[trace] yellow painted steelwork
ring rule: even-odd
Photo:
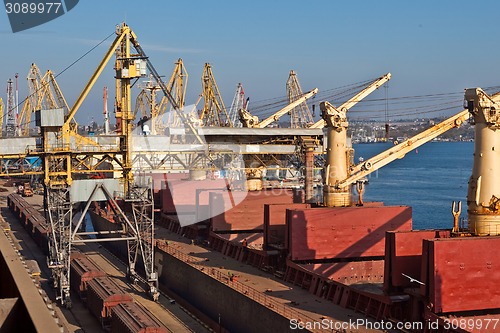
[[[202,97],[204,101],[203,108],[200,114],[200,118],[204,126],[225,126],[232,127],[233,125],[226,109],[216,82],[213,74],[211,65],[207,62],[204,67],[202,78],[202,93],[197,103],[197,105]]]

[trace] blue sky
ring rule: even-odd
[[[448,94],[457,100],[461,99],[464,88],[478,86],[487,87],[500,85],[500,26],[498,22],[500,3],[496,1],[362,1],[319,0],[315,1],[181,1],[81,0],[74,9],[56,20],[23,32],[12,34],[6,13],[0,14],[0,34],[2,41],[2,60],[0,64],[0,80],[3,85],[18,72],[20,76],[20,98],[27,95],[26,75],[33,61],[43,71],[50,69],[58,73],[115,30],[116,25],[124,21],[135,31],[141,44],[159,72],[169,78],[177,58],[183,58],[189,77],[187,103],[194,103],[201,91],[201,77],[204,63],[210,63],[227,108],[231,103],[236,86],[241,81],[251,102],[286,96],[285,84],[291,69],[295,70],[304,91],[318,87],[320,92],[375,78],[389,72],[393,75],[389,85],[389,97],[420,96]],[[72,105],[112,41],[112,37],[60,76],[58,81],[68,101]],[[98,120],[102,113],[102,89],[105,84],[112,93],[114,82],[111,64],[100,78],[76,117],[82,125],[94,117]],[[401,108],[390,101],[389,112],[401,113],[412,107]],[[384,92],[379,90],[372,98],[384,98]],[[340,101],[330,100],[331,104],[338,105]],[[4,88],[2,97],[6,100]]]

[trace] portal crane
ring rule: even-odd
[[[58,297],[63,305],[70,306],[70,256],[72,243],[88,241],[75,238],[85,215],[95,195],[99,193],[112,202],[127,231],[125,237],[107,238],[107,241],[114,240],[127,241],[129,259],[127,275],[133,279],[137,278],[136,264],[141,257],[150,293],[154,300],[158,298],[158,278],[154,265],[154,210],[151,189],[147,187],[140,187],[133,182],[132,167],[132,131],[133,117],[131,107],[131,81],[145,76],[148,69],[176,111],[198,141],[203,142],[189,120],[178,110],[178,106],[137,40],[136,35],[125,23],[117,27],[115,39],[68,113],[64,115],[64,109],[48,110],[41,110],[39,116],[42,132],[44,185],[46,190],[47,214],[50,225],[48,266],[52,271],[54,285],[58,290]],[[73,118],[114,53],[116,57],[115,67],[117,82],[117,104],[120,108],[121,126],[120,146],[118,151],[98,151],[94,153],[82,150],[73,150],[72,141],[74,134],[72,128]],[[120,182],[123,187],[119,187],[117,182],[113,182],[115,188],[111,192],[103,182],[94,181],[95,187],[86,199],[75,198],[79,193],[71,188],[85,180],[73,180],[73,173],[80,170],[72,163],[78,160],[78,167],[84,167],[86,158],[111,161],[115,162],[122,174]],[[77,223],[73,223],[73,203],[87,201],[81,216]],[[131,205],[133,215],[126,215],[115,201],[116,195]],[[130,53],[133,46],[137,54]]]
[[[241,83],[240,82],[237,86],[235,94],[229,111],[229,116],[234,127],[242,127],[242,123],[238,121],[238,117],[239,111],[240,109],[247,108],[247,101],[245,98],[245,93],[243,87]]]
[[[47,97],[51,104],[47,107],[52,108],[61,108],[64,110],[64,114],[67,115],[70,109],[68,104],[56,80],[56,76],[55,76],[53,71],[49,69],[45,74],[43,78],[43,84],[47,85],[46,90]],[[71,128],[76,134],[78,125],[74,117],[71,122]]]
[[[203,144],[204,142],[200,136],[189,116],[184,114],[181,109],[183,105],[180,105],[174,97],[168,87],[166,83],[162,81],[159,74],[138,42],[135,33],[130,30],[131,37],[130,41],[137,52],[140,59],[144,59],[146,62],[147,68],[154,79],[156,80],[165,96],[168,100],[172,109],[176,114],[184,126],[195,138],[198,143]],[[74,112],[67,117],[73,117],[75,112],[81,105],[81,103],[88,93],[95,81],[102,71],[105,65],[109,60],[112,54],[108,52],[108,53],[103,61],[94,74],[96,78],[91,80],[88,84],[89,85],[82,93],[74,107]],[[121,110],[123,107],[120,102],[120,110],[116,110],[117,114],[122,112]],[[119,68],[120,64],[118,62],[115,68]],[[116,96],[122,96],[119,92]],[[126,24],[122,24],[125,28]]]
[[[40,71],[36,64],[33,63],[30,68],[27,78],[29,91],[29,94],[24,103],[18,120],[21,134],[25,136],[29,135],[29,130],[31,122],[31,114],[37,110],[44,109],[55,109],[62,108],[66,115],[69,111],[69,107],[63,94],[56,80],[54,73],[50,69],[42,76]],[[71,128],[76,136],[77,128],[77,122],[73,119],[71,123]]]
[[[179,58],[177,62],[175,63],[175,67],[173,71],[169,81],[167,87],[171,93],[173,98],[175,101],[177,106],[182,109],[185,105],[185,99],[188,80],[188,73],[183,63],[183,59]],[[176,112],[171,112],[167,124],[163,124],[169,127],[180,127],[182,123]],[[169,106],[169,100],[165,95],[161,101],[159,107],[159,113],[158,118],[161,118],[166,113]],[[172,105],[169,107],[172,108]]]
[[[317,87],[294,101],[264,120],[260,122],[257,116],[251,115],[249,111],[244,108],[240,109],[240,119],[244,127],[255,128],[264,128],[276,121],[285,114],[292,110],[316,94],[318,91]]]
[[[164,122],[164,116],[169,107],[173,109],[168,97],[164,95],[159,102],[156,102],[157,91],[161,89],[160,85],[151,78],[142,89],[141,93],[137,96],[134,118],[137,118],[138,110],[141,110],[142,119],[151,119],[152,134],[162,133],[166,127],[181,127],[182,121],[176,112],[171,112],[168,119]],[[170,92],[178,107],[181,109],[185,106],[185,98],[188,78],[188,74],[181,58],[179,58],[175,65],[174,69],[166,88]]]
[[[341,112],[345,113],[349,110],[359,102],[370,94],[386,82],[390,80],[392,74],[388,73],[383,76],[379,78],[374,81],[367,87],[337,108]],[[308,128],[323,128],[325,125],[325,119],[320,119],[315,123]]]
[[[202,78],[202,93],[196,104],[203,98],[204,104],[200,114],[200,119],[203,123],[204,126],[225,126],[232,127],[233,125],[226,109],[213,74],[211,65],[206,62]]]
[[[159,107],[159,103],[157,103],[157,91],[162,89],[156,84],[152,78],[143,85],[141,87],[140,85],[141,91],[137,97],[136,102],[134,114],[134,119],[137,119],[137,115],[139,110],[141,111],[141,119],[148,118],[146,119],[151,119],[152,123],[151,130],[151,134],[156,134],[159,129],[156,125],[158,122]]]
[[[29,135],[29,131],[31,120],[31,116],[34,111],[42,109],[43,107],[42,103],[44,99],[45,93],[45,89],[46,85],[41,84],[44,82],[44,77],[42,77],[41,73],[36,64],[32,63],[32,64],[28,73],[27,78],[29,95],[25,100],[19,116],[18,123],[22,137]]]
[[[313,117],[306,103],[301,103],[296,107],[290,110],[290,128],[305,128],[313,124]],[[295,71],[291,70],[286,85],[287,94],[289,103],[291,103],[302,96],[303,93],[296,74]]]

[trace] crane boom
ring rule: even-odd
[[[353,184],[364,177],[397,159],[403,158],[407,153],[430,141],[449,130],[458,127],[469,118],[469,110],[464,110],[451,117],[414,136],[403,142],[351,168],[349,177],[335,184],[335,187],[340,188]]]
[[[388,73],[380,77],[374,81],[367,87],[347,101],[341,105],[338,109],[347,111],[382,85],[386,82],[390,80],[392,74]],[[317,122],[310,126],[310,128],[323,128],[325,125],[325,120],[321,119],[317,121]]]
[[[469,232],[476,236],[494,236],[500,234],[500,216],[498,196],[500,191],[500,184],[498,176],[500,172],[500,162],[498,153],[495,147],[500,139],[500,119],[498,115],[500,104],[492,98],[480,88],[471,88],[465,90],[465,100],[467,107],[473,118],[475,127],[474,144],[474,158],[472,172],[468,182],[467,201],[468,224]],[[455,223],[454,229],[459,232],[458,223]]]
[[[107,64],[120,44],[125,38],[129,38],[140,57],[146,60],[148,68],[151,74],[157,81],[161,89],[179,116],[190,129],[199,142],[203,144],[203,141],[191,122],[182,112],[168,89],[166,84],[161,80],[160,76],[154,67],[139,43],[136,34],[127,26],[123,24],[121,31],[117,31],[117,35],[116,37],[98,66],[89,80],[66,117],[63,129],[63,135],[67,136],[66,141],[69,141],[69,124],[74,117],[74,116]]]
[[[67,127],[71,121],[87,96],[93,86],[97,80],[107,64],[122,41],[131,30],[125,29],[122,33],[118,34],[115,39],[91,77],[82,91],[75,102],[73,106],[66,117],[65,124]]]
[[[258,121],[258,117],[252,115],[245,109],[240,109],[240,119],[242,120],[244,128],[245,127],[260,128],[264,128],[273,122],[277,121],[280,117],[292,110],[299,105],[316,94],[317,94],[318,90],[319,89],[315,88],[293,102],[289,104],[272,115],[261,122]]]

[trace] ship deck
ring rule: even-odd
[[[155,231],[158,243],[166,244],[177,253],[204,267],[208,270],[213,268],[219,272],[219,283],[224,283],[237,291],[242,292],[242,288],[254,291],[245,295],[259,302],[267,302],[270,311],[277,311],[271,304],[281,304],[286,311],[279,314],[289,319],[298,319],[305,325],[319,324],[323,322],[337,322],[351,323],[360,320],[372,321],[361,314],[334,304],[325,299],[318,297],[299,287],[285,282],[269,273],[250,265],[245,264],[202,245],[195,244],[191,240],[157,225]],[[126,266],[115,257],[104,249],[97,243],[91,243],[77,247],[88,256],[122,287],[133,296],[136,301],[144,305],[170,329],[175,332],[188,332],[193,331],[200,332],[209,331],[205,326],[191,316],[183,307],[171,303],[169,298],[161,296],[159,305],[150,301],[141,289],[128,283],[125,278]],[[82,304],[75,302],[71,311],[56,306],[56,311],[62,319],[64,326],[68,332],[89,331],[101,331],[99,324]],[[37,247],[28,235],[23,235],[23,228],[15,221],[10,224],[12,228],[12,232],[18,239],[22,254],[26,257],[31,256],[38,262],[42,270],[40,281],[49,298],[55,298],[48,285],[47,279],[50,275],[50,271],[45,267],[45,257],[35,248]],[[41,196],[35,196],[26,200],[34,206],[41,210]],[[3,209],[2,214],[6,221],[15,220],[8,209]],[[356,326],[351,332],[376,332],[378,331]],[[237,282],[231,282],[228,277],[228,272],[236,276]],[[13,191],[11,187],[7,189],[6,195]],[[370,285],[377,290],[378,285]],[[312,329],[310,331],[325,331]],[[52,305],[58,304],[53,300]],[[4,200],[1,206],[5,206]]]
[[[253,266],[240,262],[221,253],[207,248],[162,227],[155,226],[156,242],[168,244],[178,258],[186,255],[185,259],[207,268],[207,271],[213,268],[222,274],[223,279],[228,285],[241,292],[241,286],[234,286],[227,277],[229,272],[237,277],[237,281],[250,289],[258,291],[275,302],[291,308],[291,319],[299,319],[305,323],[320,323],[324,321],[351,323],[360,320],[375,323],[364,315],[345,308],[311,294],[306,290],[288,283],[271,274]],[[357,327],[353,332],[377,332],[378,330]],[[379,285],[370,285],[372,290],[379,291]],[[395,330],[386,330],[383,332],[398,332]],[[247,297],[255,296],[251,293],[247,293]],[[294,314],[303,318],[293,318]]]

